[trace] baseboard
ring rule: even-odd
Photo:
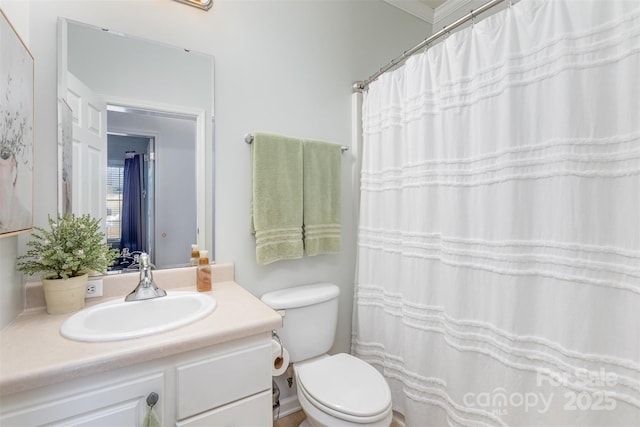
[[[296,412],[302,410],[296,395],[294,395],[281,399],[280,400],[280,418],[281,418]]]
[[[406,427],[404,416],[400,413],[395,411],[393,411],[393,422],[395,426],[400,427]]]

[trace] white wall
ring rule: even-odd
[[[212,106],[213,60],[212,56],[159,43],[136,37],[125,37],[93,27],[70,22],[67,27],[68,69],[94,92],[110,97],[138,100],[155,105],[165,104],[196,109],[206,110],[208,115],[212,115]]]
[[[352,287],[354,278],[356,224],[352,208],[357,192],[350,187],[351,168],[356,163],[350,150],[343,157],[343,249],[340,255],[324,255],[258,267],[255,262],[254,238],[249,231],[250,185],[250,149],[243,141],[243,133],[261,130],[328,140],[350,146],[351,130],[351,84],[362,79],[429,35],[431,28],[422,21],[381,1],[276,1],[215,0],[212,10],[206,12],[171,1],[30,1],[26,29],[35,64],[35,223],[45,225],[47,214],[56,212],[56,163],[56,115],[56,18],[60,16],[188,48],[215,56],[215,184],[215,251],[218,262],[235,262],[237,282],[256,295],[295,284],[322,281],[336,282],[342,289],[336,350],[349,351],[351,333]],[[1,243],[2,287],[15,288],[18,284],[4,268],[15,261],[14,237]],[[16,312],[14,303],[3,298],[1,310]],[[1,0],[0,6],[8,10],[16,0]],[[19,237],[22,248],[27,237]],[[23,14],[17,18],[25,22]]]
[[[437,8],[434,14],[433,32],[435,33],[471,12],[472,10],[476,10],[490,0],[448,0]],[[476,21],[481,20],[509,6],[509,0],[504,1],[476,17]],[[471,20],[458,27],[458,29],[464,28],[471,25]],[[514,4],[520,0],[511,0]]]

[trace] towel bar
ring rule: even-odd
[[[244,141],[248,144],[252,144],[253,140],[253,136],[251,133],[247,133],[244,137]],[[349,150],[349,147],[343,146],[341,146],[341,149],[342,153]]]

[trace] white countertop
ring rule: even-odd
[[[143,360],[153,360],[270,331],[281,327],[282,319],[278,314],[232,280],[227,280],[233,277],[233,265],[213,266],[213,291],[205,292],[216,299],[218,305],[212,314],[191,324],[169,331],[130,340],[90,343],[73,341],[62,336],[59,332],[61,324],[74,313],[49,316],[43,307],[27,309],[0,333],[0,395],[15,393],[91,374],[136,364]],[[190,267],[165,273],[161,270],[154,272],[155,282],[169,293],[176,291],[195,290],[195,271]],[[121,298],[132,289],[131,280],[137,282],[137,275],[127,275],[126,284],[118,287],[129,290],[117,297]],[[112,295],[92,301],[87,299],[87,306],[113,299]],[[163,286],[162,274],[172,279],[173,286]],[[125,280],[107,277],[105,281],[105,291],[110,283]]]

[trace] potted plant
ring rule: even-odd
[[[48,313],[53,314],[67,313],[83,308],[89,272],[103,272],[112,264],[118,253],[105,242],[104,234],[100,229],[99,221],[87,214],[79,216],[67,214],[54,219],[48,216],[50,230],[36,227],[31,240],[26,244],[29,248],[25,255],[18,257],[18,270],[33,275],[40,274]]]

